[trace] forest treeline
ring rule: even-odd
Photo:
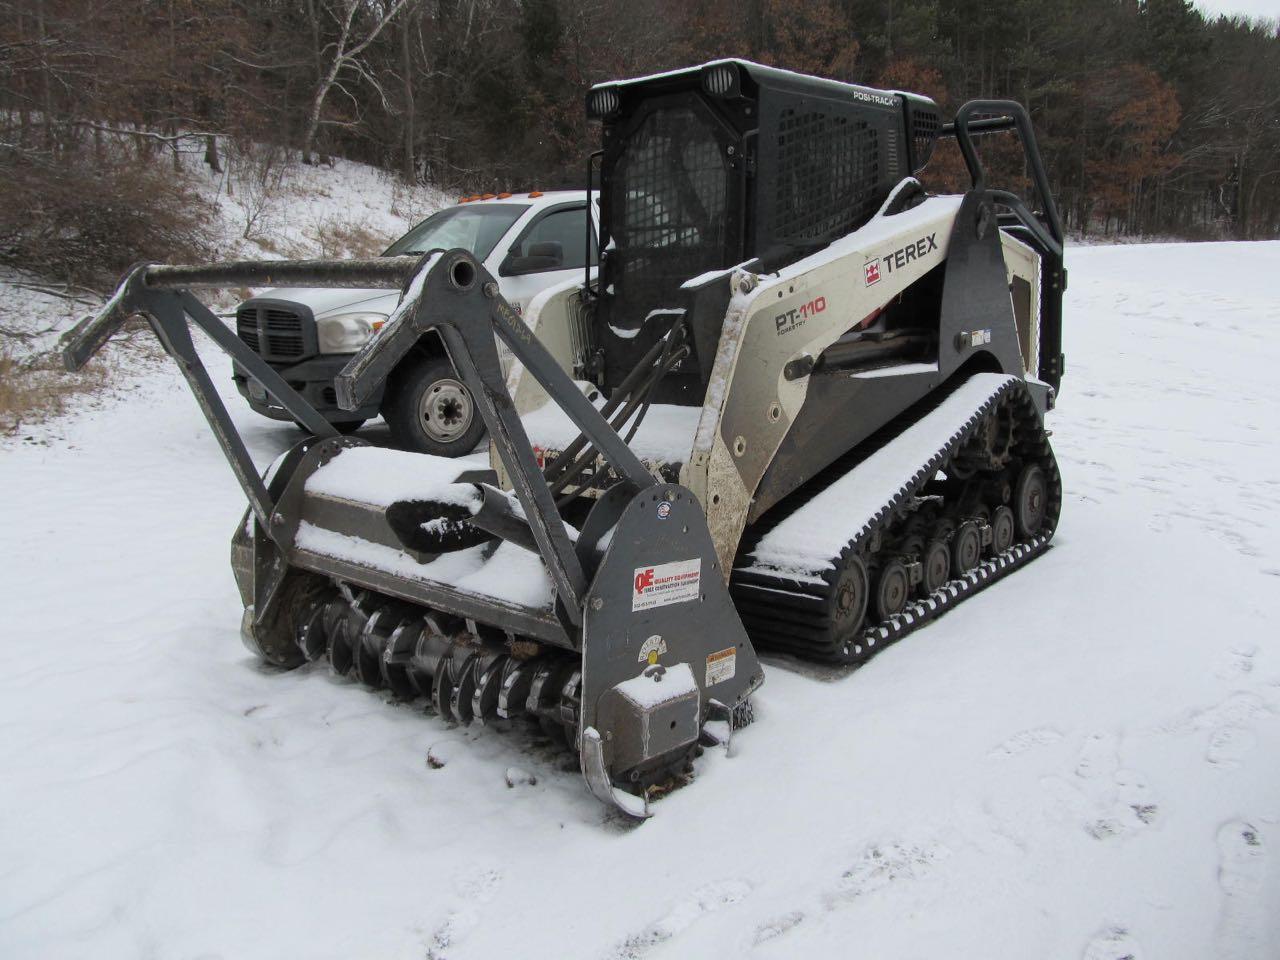
[[[379,164],[403,177],[467,191],[578,184],[597,135],[583,115],[583,95],[589,84],[732,55],[863,84],[923,92],[949,110],[974,97],[1011,97],[1029,105],[1064,217],[1075,232],[1255,238],[1280,236],[1280,37],[1276,23],[1205,17],[1185,0],[781,0],[0,0],[0,171],[9,189],[53,190],[113,162],[103,144],[126,140],[141,154],[198,152],[217,171],[230,153],[266,143],[317,163],[337,155]],[[958,165],[944,153],[927,171],[937,186],[957,186]],[[1005,165],[1014,178],[1020,169],[1011,153]]]

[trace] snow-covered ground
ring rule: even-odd
[[[656,819],[633,828],[607,816],[578,778],[514,731],[455,729],[313,667],[281,675],[260,668],[238,643],[239,606],[226,555],[241,496],[174,369],[137,372],[129,395],[52,423],[0,446],[6,625],[0,685],[0,956],[210,958],[768,957],[1269,959],[1280,955],[1280,499],[1280,244],[1098,247],[1071,251],[1066,388],[1051,423],[1068,495],[1055,549],[850,675],[769,666],[754,725],[700,761],[695,783],[658,803]],[[254,418],[233,394],[223,363],[214,372],[261,463],[297,439],[293,429]]]

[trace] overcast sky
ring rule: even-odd
[[[1211,16],[1219,14],[1240,14],[1252,17],[1261,17],[1276,18],[1280,17],[1280,0],[1193,0],[1194,4],[1204,13]]]

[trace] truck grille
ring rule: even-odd
[[[287,360],[300,358],[306,353],[303,331],[303,319],[297,312],[277,307],[246,305],[237,310],[237,334],[245,344],[265,358],[273,360]]]
[[[237,333],[240,339],[255,352],[259,352],[259,338],[257,330],[257,310],[242,308],[237,311]]]

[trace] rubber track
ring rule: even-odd
[[[939,391],[895,420],[790,497],[783,510],[759,523],[740,554],[730,584],[736,607],[753,642],[759,646],[825,662],[858,663],[939,616],[962,601],[1029,562],[1049,547],[1061,509],[1061,479],[1039,412],[1022,380],[1013,380],[980,405],[956,432],[847,543],[838,556],[829,559],[830,568],[813,576],[795,577],[751,566],[750,549],[766,533],[830,485],[934,410],[952,391]],[[878,532],[888,530],[937,472],[944,469],[993,407],[1007,400],[1014,405],[1020,435],[1017,445],[1024,462],[1038,461],[1045,471],[1049,498],[1043,531],[1028,540],[1016,542],[1004,553],[984,559],[977,567],[945,584],[927,597],[911,601],[902,613],[884,622],[866,626],[857,636],[831,637],[829,613],[836,576],[849,552],[861,552]],[[814,521],[828,525],[837,518],[816,516]]]

